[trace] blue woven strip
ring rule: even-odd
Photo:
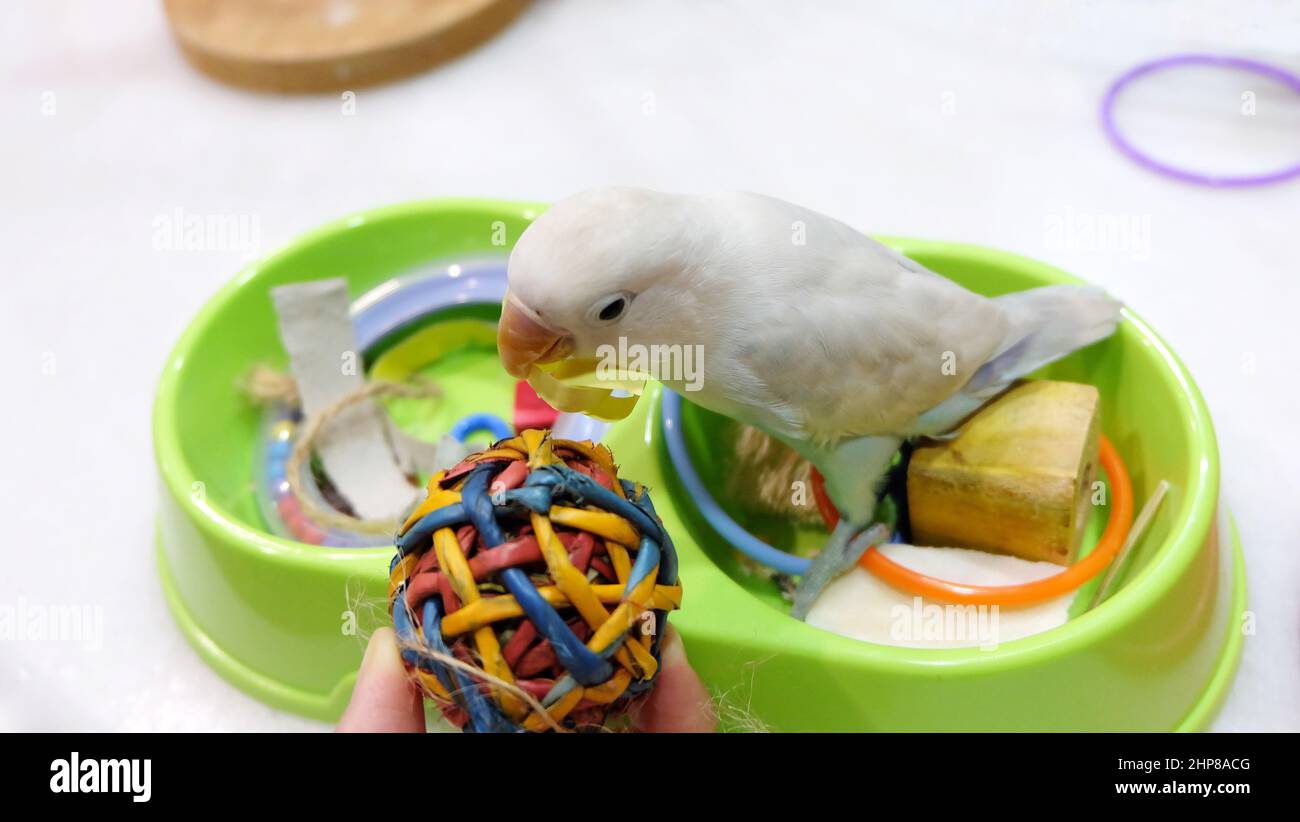
[[[643,536],[623,594],[624,598],[630,597],[632,591],[660,564],[660,548],[651,538]]]
[[[561,698],[578,684],[571,673],[566,672],[561,678],[557,680],[542,700],[543,705],[548,707]],[[606,659],[612,656],[624,643],[628,635],[626,631],[616,636],[611,643],[599,652],[599,656]]]
[[[562,677],[557,680],[548,691],[541,701],[544,706],[548,708],[556,703],[574,688],[578,686],[577,682],[570,674],[566,673]]]
[[[610,663],[586,647],[573,633],[558,612],[543,599],[527,575],[520,568],[506,568],[501,573],[501,579],[540,634],[550,641],[558,659],[577,681],[585,685],[595,685],[604,682],[613,672]],[[487,491],[491,478],[499,471],[501,466],[481,465],[472,470],[461,489],[462,502],[470,519],[489,548],[505,543],[504,535],[495,518],[496,512]]]
[[[400,557],[419,549],[432,540],[433,533],[442,528],[461,525],[466,519],[466,511],[463,503],[454,503],[426,514],[406,531],[395,539],[395,545]]]
[[[509,732],[520,730],[502,714],[495,707],[480,691],[473,680],[462,671],[451,669],[439,661],[423,655],[409,646],[421,643],[406,607],[400,605],[393,610],[395,629],[401,641],[401,656],[407,664],[433,674],[469,715],[469,730],[476,732]],[[440,609],[435,598],[425,600],[423,615],[424,646],[435,652],[452,655],[441,638]],[[399,597],[404,603],[404,592]]]
[[[464,508],[465,515],[478,531],[488,549],[505,542],[504,534],[495,517],[495,512],[487,490],[491,480],[505,465],[501,463],[482,463],[470,471],[461,489],[461,504]]]
[[[393,609],[394,628],[399,640],[400,654],[404,661],[412,667],[419,665],[419,653],[409,646],[418,645],[418,639],[415,634],[415,629],[405,604],[405,592],[404,588],[399,591]],[[438,679],[442,679],[441,674]]]
[[[544,515],[548,513],[551,505],[551,492],[550,488],[540,486],[511,489],[501,495],[501,506],[508,509],[512,506],[522,506],[531,511]]]
[[[453,675],[459,684],[459,689],[449,689],[450,693],[456,694],[460,702],[470,717],[469,728],[475,732],[484,733],[502,733],[522,730],[500,712],[491,700],[481,692],[475,680],[459,669],[453,669]],[[425,601],[423,616],[423,631],[426,647],[441,654],[452,655],[442,638],[440,601],[432,596]],[[438,669],[448,667],[429,659]]]
[[[675,585],[678,581],[678,560],[674,544],[665,531],[665,541],[661,546],[658,583],[668,585]],[[648,492],[643,488],[640,494],[636,494],[636,485],[626,480],[622,480],[624,488],[629,497],[636,499],[636,503],[658,522],[658,517]],[[667,610],[655,610],[656,629],[650,650],[656,660],[661,660],[661,646],[667,623]],[[634,681],[628,689],[633,693],[641,693],[649,689],[656,678],[642,681]]]
[[[678,559],[675,547],[667,531],[661,528],[662,539],[659,543],[661,553],[658,583],[666,585],[676,585],[679,578]],[[634,483],[623,481],[624,488],[629,497],[635,499],[635,504],[646,513],[651,520],[658,524],[659,519],[648,492],[643,488],[638,496]]]
[[[410,646],[421,645],[420,640],[405,603],[405,590],[398,593],[398,601],[393,610],[394,627],[400,641],[401,655],[406,664],[433,674],[443,686],[468,713],[470,730],[476,732],[509,732],[518,730],[481,692],[473,680],[461,671],[451,669],[440,661],[425,656]],[[441,636],[441,614],[439,605],[434,597],[425,601],[423,613],[424,647],[442,654],[451,655]]]
[[[678,582],[679,570],[677,554],[670,537],[662,527],[647,491],[626,480],[621,480],[627,501],[606,489],[590,477],[565,466],[548,466],[531,473],[525,486],[553,486],[558,495],[566,496],[578,502],[589,502],[630,519],[638,527],[643,538],[629,581],[643,579],[657,562],[659,569],[657,583],[674,586]],[[651,653],[659,660],[664,631],[658,629],[651,644]],[[643,558],[642,553],[648,536],[655,549],[655,556]],[[655,612],[657,627],[666,625],[667,611],[660,609]],[[635,693],[649,688],[650,682],[636,683]],[[616,641],[609,650],[619,647]]]
[[[599,508],[618,515],[631,522],[638,532],[652,536],[658,544],[663,544],[667,537],[655,517],[634,503],[621,497],[603,486],[587,475],[565,466],[546,466],[531,472],[524,486],[548,485],[554,487],[554,493],[562,498],[581,504],[592,504]]]

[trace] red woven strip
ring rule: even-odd
[[[598,483],[608,490],[614,491],[612,479],[602,470],[596,466],[582,461],[576,461],[575,457],[575,461],[567,463],[570,467],[579,472],[591,477]]]
[[[438,592],[442,598],[445,614],[449,615],[457,611],[461,607],[461,603],[452,589],[449,578],[445,574],[439,573],[436,575],[438,582]]]
[[[572,535],[566,546],[569,551],[569,559],[576,568],[585,574],[591,561],[595,546],[595,540],[589,532],[581,532]],[[562,542],[566,535],[561,535]]]
[[[521,679],[516,681],[517,686],[539,700],[545,697],[554,684],[554,680],[535,678],[529,678],[527,679]]]
[[[591,561],[591,567],[597,570],[598,573],[608,580],[615,581],[617,578],[615,571],[608,563],[601,559],[593,557]]]
[[[481,550],[468,561],[474,580],[480,581],[505,568],[543,561],[540,548],[534,536],[526,535],[491,549]],[[442,595],[447,603],[455,603],[455,608],[448,607],[447,613],[452,613],[460,606],[445,577],[437,568],[436,552],[428,551],[418,562],[407,588],[407,603],[419,615],[423,601],[435,593]],[[612,568],[604,561],[594,556],[597,551],[605,553],[603,542],[599,544],[588,532],[563,532],[558,535],[574,565],[584,574],[591,566],[610,580],[615,578]],[[476,533],[471,526],[458,532],[458,540],[466,554]]]
[[[529,474],[527,463],[521,460],[512,462],[495,477],[489,487],[489,494],[494,494],[520,487]]]
[[[518,628],[503,648],[502,652],[505,660],[512,669],[516,668],[518,663],[538,635],[536,629],[532,622],[525,619],[521,623]]]
[[[543,640],[525,654],[516,667],[516,677],[531,677],[543,671],[554,668],[556,664],[556,656],[549,640]]]

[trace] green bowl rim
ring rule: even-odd
[[[473,209],[496,215],[507,213],[532,220],[546,204],[467,197],[450,197],[407,202],[363,210],[338,218],[307,232],[272,253],[247,265],[229,282],[210,297],[183,332],[166,359],[153,407],[153,431],[156,460],[166,486],[188,518],[208,534],[232,536],[239,550],[255,553],[273,562],[310,562],[322,569],[331,568],[341,561],[368,561],[377,556],[391,557],[392,548],[334,548],[304,544],[256,529],[205,498],[195,499],[190,490],[197,479],[185,461],[174,413],[180,373],[196,340],[202,336],[226,302],[260,273],[328,237],[373,223],[425,213],[435,213]]]
[[[1179,388],[1180,423],[1192,447],[1187,457],[1192,481],[1178,513],[1179,526],[1165,541],[1142,571],[1104,604],[1053,630],[1001,644],[993,654],[976,648],[925,649],[879,646],[807,627],[852,646],[857,660],[899,670],[943,663],[983,669],[1019,666],[1044,656],[1056,656],[1120,630],[1163,596],[1195,558],[1211,529],[1218,505],[1219,459],[1216,440],[1205,401],[1177,355],[1135,312],[1125,307],[1123,317],[1166,366]],[[340,562],[372,563],[378,557],[389,558],[391,548],[337,549],[298,543],[260,531],[230,515],[223,507],[189,493],[196,479],[185,460],[174,415],[180,373],[192,348],[230,297],[263,271],[325,238],[373,223],[417,215],[472,210],[530,220],[546,208],[546,204],[483,198],[455,197],[414,201],[360,211],[311,230],[266,257],[247,266],[205,303],[168,355],[154,403],[153,430],[157,462],[166,487],[191,522],[241,551],[255,553],[268,562],[307,562],[319,570],[337,569]],[[994,267],[1012,267],[1051,282],[1081,282],[1078,278],[1045,263],[1005,251],[961,243],[889,237],[883,239],[905,253],[920,250],[933,254],[959,253],[962,258]]]

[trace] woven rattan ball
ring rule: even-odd
[[[448,720],[471,732],[582,730],[599,729],[654,685],[668,611],[680,606],[676,553],[643,487],[619,478],[610,451],[602,445],[551,438],[545,431],[529,430],[474,455],[429,480],[429,495],[399,530],[390,577],[390,607],[405,663]]]

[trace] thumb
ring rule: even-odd
[[[717,719],[715,707],[710,694],[689,664],[684,645],[675,628],[669,626],[664,637],[661,655],[662,664],[655,685],[643,703],[634,710],[634,722],[640,731],[655,733],[707,733],[716,731]]]
[[[422,697],[419,690],[408,674],[401,660],[394,630],[386,627],[376,630],[370,639],[356,681],[350,703],[336,727],[339,732],[424,732],[425,724]]]

